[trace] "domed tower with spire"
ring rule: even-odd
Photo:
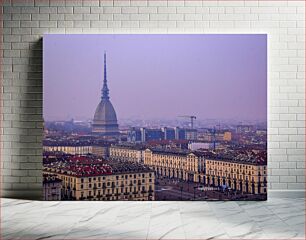
[[[119,135],[119,133],[116,113],[114,108],[109,98],[109,90],[107,84],[106,62],[106,53],[104,53],[104,78],[103,85],[101,93],[101,99],[96,109],[92,125],[92,132],[95,134],[103,136],[111,136],[115,137]]]

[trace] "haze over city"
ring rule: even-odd
[[[246,34],[162,35],[63,35],[50,34],[44,36],[44,120],[68,120],[72,118],[80,120],[92,119],[96,107],[100,100],[103,77],[103,53],[107,52],[107,76],[110,93],[110,98],[116,110],[118,119],[136,118],[173,119],[182,114],[195,114],[200,119],[231,119],[254,120],[266,120],[267,114],[267,39],[265,34]]]

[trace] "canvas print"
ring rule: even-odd
[[[62,200],[121,201],[130,200],[145,201],[190,200],[194,201],[209,200],[266,200],[267,196],[267,36],[263,34],[87,34],[46,34],[43,40],[43,114],[44,122],[43,145],[43,196],[45,200]]]

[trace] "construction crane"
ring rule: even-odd
[[[184,115],[182,116],[177,116],[179,117],[186,118],[190,118],[190,124],[192,130],[194,126],[194,121],[196,118],[196,116],[188,115]]]

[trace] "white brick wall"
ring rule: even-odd
[[[42,150],[41,146],[42,132],[42,33],[206,33],[268,33],[269,45],[268,115],[269,121],[269,190],[300,191],[305,189],[305,71],[305,7],[303,1],[202,1],[198,0],[186,1],[126,0],[122,1],[102,0],[67,1],[47,0],[4,0],[2,9],[3,13],[3,42],[1,50],[3,55],[2,70],[2,78],[1,148],[1,158],[2,196],[38,197],[41,193],[41,184]]]

